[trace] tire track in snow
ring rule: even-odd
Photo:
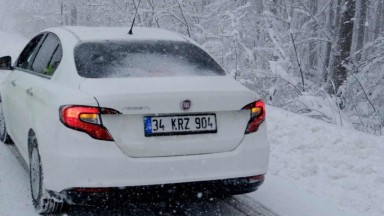
[[[246,195],[238,195],[236,196],[230,197],[223,199],[224,202],[229,204],[229,205],[243,213],[244,215],[251,216],[278,216],[278,215],[267,208],[253,199],[249,197]]]

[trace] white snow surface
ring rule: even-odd
[[[271,143],[270,168],[266,178],[265,184],[261,186],[260,190],[250,195],[257,200],[280,215],[289,216],[305,215],[309,216],[332,215],[354,215],[375,216],[384,215],[384,137],[378,137],[351,129],[343,128],[317,120],[291,113],[275,107],[268,107],[267,112],[269,139]]]
[[[28,172],[24,169],[9,148],[1,143],[0,144],[0,215],[5,216],[20,216],[37,215],[34,210],[31,199],[30,193]]]
[[[268,134],[271,146],[270,168],[265,182],[258,191],[248,195],[278,214],[282,216],[352,216],[356,215],[373,216],[384,215],[384,137],[378,137],[353,130],[337,126],[313,119],[288,112],[281,109],[267,106]],[[4,216],[11,215],[37,215],[33,209],[30,196],[28,174],[8,147],[0,143],[0,215]],[[0,56],[11,54],[14,59],[26,43],[25,38],[14,34],[0,32],[0,40],[2,44],[0,48]],[[0,71],[0,79],[5,74]]]

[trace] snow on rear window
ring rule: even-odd
[[[218,63],[208,54],[203,50],[193,44],[185,42],[165,41],[136,41],[132,42],[120,41],[103,41],[99,42],[87,42],[79,44],[75,49],[75,61],[78,72],[80,76],[88,78],[109,78],[132,77],[160,77],[183,76],[210,76],[225,75],[224,71]]]

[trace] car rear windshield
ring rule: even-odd
[[[190,43],[185,42],[165,41],[137,41],[133,42],[119,41],[103,41],[101,42],[85,42],[78,45],[75,49],[75,62],[79,75],[86,78],[109,78],[132,77],[161,77],[184,76],[212,76],[225,75],[225,71],[221,67],[210,55],[200,48]]]

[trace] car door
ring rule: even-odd
[[[28,133],[31,128],[36,131],[36,123],[34,119],[36,115],[40,116],[44,115],[43,111],[45,106],[49,103],[49,99],[52,94],[52,84],[50,80],[61,60],[62,56],[62,50],[60,41],[57,36],[51,33],[44,34],[30,58],[26,58],[28,63],[24,62],[23,58],[19,59],[16,65],[16,69],[13,76],[8,78],[11,89],[14,89],[13,97],[17,98],[12,105],[12,113],[15,115],[9,120],[15,123],[11,126],[16,142],[24,157],[27,158],[28,148]],[[44,127],[44,122],[44,118],[38,118],[43,122],[39,122],[40,127]]]
[[[31,111],[32,115],[31,123],[30,127],[34,129],[35,133],[42,135],[47,131],[50,126],[51,119],[47,119],[47,110],[52,110],[54,100],[58,97],[57,92],[58,87],[51,79],[59,65],[61,61],[63,53],[61,42],[57,36],[52,33],[48,33],[39,50],[32,65],[30,76],[28,79],[28,84],[27,89],[30,90],[30,94],[26,102],[28,107]]]
[[[27,86],[28,78],[28,72],[32,65],[37,52],[39,49],[43,40],[47,35],[43,33],[38,35],[31,40],[20,54],[15,64],[15,70],[10,73],[4,80],[4,92],[2,92],[2,99],[4,100],[3,107],[7,124],[7,129],[23,156],[27,156],[28,152],[27,150],[28,136],[27,138],[29,124],[31,117],[30,113],[26,104],[28,85]]]

